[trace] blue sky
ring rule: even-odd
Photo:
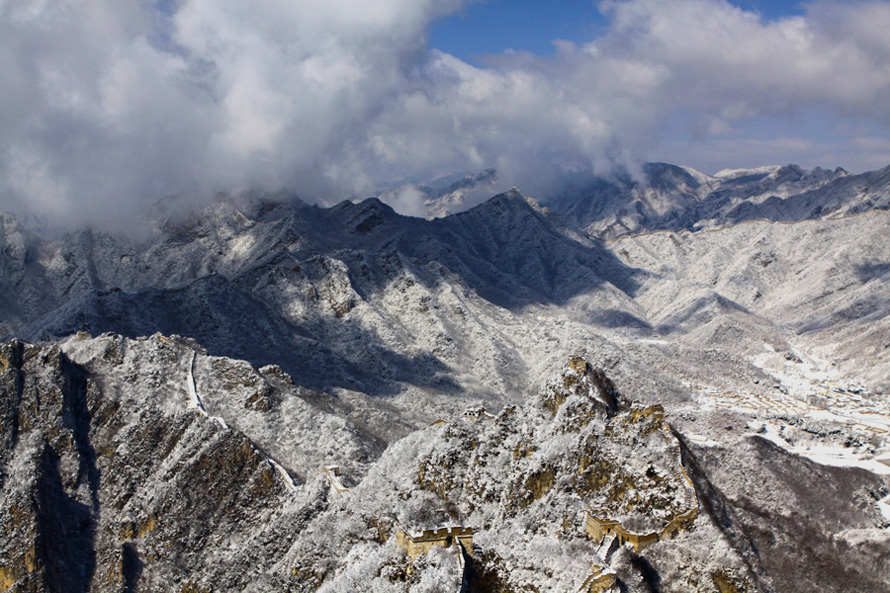
[[[666,114],[662,122],[648,139],[652,147],[641,160],[661,160],[690,164],[712,174],[722,167],[743,167],[782,162],[798,162],[806,166],[842,166],[854,171],[880,167],[890,155],[890,128],[885,117],[872,117],[868,110],[858,112],[828,104],[816,93],[801,92],[797,102],[790,100],[779,109],[749,109],[750,115],[726,118],[715,128],[726,127],[724,132],[702,132],[703,124],[695,121],[701,112],[680,108]],[[433,22],[428,30],[430,47],[453,55],[482,70],[504,64],[498,57],[517,52],[528,52],[542,58],[552,58],[556,52],[553,40],[566,40],[580,46],[609,36],[611,22],[598,8],[599,2],[580,0],[549,2],[542,0],[482,0]],[[794,0],[737,0],[728,3],[758,18],[765,29],[795,17],[814,22],[808,12],[815,4]],[[828,29],[833,18],[841,21],[858,12],[863,14],[868,5],[887,8],[887,2],[861,2],[857,0],[838,0],[819,3],[814,13]],[[715,99],[707,108],[720,113],[719,99]],[[776,62],[762,64],[766,73],[776,66]],[[826,78],[823,82],[827,86],[845,84]],[[806,64],[796,68],[789,57],[788,69],[808,68]],[[714,0],[713,6],[725,4],[724,0]],[[753,37],[749,43],[756,46],[760,41]],[[741,86],[738,91],[744,97],[746,90]],[[828,20],[819,13],[831,14]],[[644,60],[652,57],[636,56]]]
[[[582,44],[589,41],[606,31],[607,22],[597,8],[597,2],[590,0],[482,0],[433,23],[430,29],[430,46],[476,64],[483,55],[501,53],[508,50],[526,51],[545,56],[553,53],[553,40],[560,39]],[[766,20],[803,14],[802,3],[794,0],[740,0],[732,3],[744,10],[756,12]]]

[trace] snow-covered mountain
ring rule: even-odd
[[[0,584],[14,591],[64,590],[68,578],[78,591],[315,591],[451,591],[463,585],[474,591],[558,590],[765,591],[885,591],[890,544],[887,453],[890,449],[890,308],[887,170],[860,175],[785,167],[704,174],[671,165],[649,165],[645,184],[618,176],[542,206],[513,189],[469,210],[431,220],[402,216],[377,198],[323,209],[292,200],[225,200],[182,217],[157,217],[153,231],[136,240],[91,228],[43,239],[6,214],[0,227],[0,327],[8,340],[0,358],[0,509],[9,518],[0,537]],[[442,525],[452,527],[437,544],[428,543]]]
[[[793,165],[722,171],[712,177],[689,168],[659,163],[650,163],[643,166],[641,180],[620,171],[609,179],[603,178],[567,191],[543,202],[572,225],[598,237],[609,238],[656,230],[693,230],[723,227],[754,219],[789,222],[821,218],[847,216],[875,209],[888,209],[890,205],[890,167],[854,176],[839,168],[832,171],[819,168],[805,170]]]
[[[800,591],[816,586],[826,590],[884,590],[888,577],[886,524],[875,501],[888,492],[880,477],[860,470],[823,466],[786,452],[762,436],[751,434],[729,446],[717,442],[736,420],[729,411],[698,419],[709,437],[683,435],[670,427],[660,406],[632,405],[603,372],[574,357],[536,395],[495,415],[477,410],[422,428],[387,448],[357,425],[343,419],[327,396],[304,391],[276,366],[256,369],[245,363],[211,356],[192,340],[159,335],[136,341],[109,334],[93,338],[82,335],[41,347],[13,341],[0,348],[4,396],[2,509],[0,578],[8,590],[172,591],[452,591],[462,587],[476,591],[614,589]],[[816,426],[788,427],[785,438],[798,439]]]

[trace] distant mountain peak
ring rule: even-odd
[[[778,221],[794,221],[822,217],[828,214],[834,216],[890,207],[890,200],[883,188],[890,186],[890,180],[876,174],[851,175],[841,167],[831,170],[818,167],[808,170],[794,164],[723,170],[711,177],[689,168],[662,163],[647,163],[642,168],[646,180],[638,181],[620,173],[611,180],[599,178],[582,187],[552,198],[546,202],[547,206],[567,220],[569,224],[592,235],[607,238],[656,230],[688,230],[726,226],[756,218]],[[862,190],[861,183],[866,183],[868,190]]]
[[[778,164],[758,167],[735,169],[724,169],[716,173],[713,177],[724,180],[728,180],[757,175],[765,176],[775,172],[781,168]]]

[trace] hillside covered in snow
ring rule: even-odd
[[[761,167],[753,169],[725,170],[710,176],[690,168],[661,163],[647,163],[636,177],[620,171],[610,177],[579,184],[560,195],[552,197],[545,203],[573,224],[596,236],[610,238],[655,230],[694,230],[726,227],[745,221],[761,219],[776,222],[794,222],[813,219],[843,217],[875,209],[887,210],[890,205],[890,167],[853,176],[841,168],[830,170],[818,168],[807,170],[795,165]]]
[[[704,174],[660,163],[644,167],[645,181],[618,176],[540,203],[513,189],[468,210],[431,219],[402,216],[377,197],[323,209],[297,200],[232,197],[184,216],[156,216],[138,239],[91,227],[47,238],[8,214],[0,222],[0,512],[0,587],[12,591],[557,591],[887,591],[890,539],[890,265],[887,169],[861,175],[791,166]],[[487,175],[428,188],[430,209],[443,196],[453,205]]]

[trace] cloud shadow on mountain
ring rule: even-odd
[[[457,276],[479,296],[498,306],[516,311],[531,305],[565,305],[574,297],[604,288],[607,282],[632,298],[639,288],[641,271],[624,264],[599,241],[578,236],[574,237],[543,210],[534,207],[516,190],[495,197],[471,210],[431,221],[401,216],[379,200],[369,199],[357,204],[345,203],[329,209],[306,208],[294,218],[295,229],[322,253],[352,261],[351,268],[360,260],[376,269],[386,268],[379,258],[396,253],[421,268],[440,267]],[[393,276],[371,274],[366,282],[358,282],[368,294],[383,289]],[[429,280],[426,287],[434,289],[434,280]]]
[[[855,270],[859,281],[863,284],[875,279],[881,278],[890,272],[890,262],[883,262],[879,263],[873,263],[857,265]]]
[[[266,242],[266,252],[244,255],[257,264],[237,266],[228,274],[199,275],[219,263],[219,246],[206,239],[214,234],[214,220],[181,230],[167,229],[153,248],[178,249],[160,264],[163,268],[187,257],[187,262],[170,271],[176,278],[158,278],[144,262],[118,272],[106,270],[107,283],[119,275],[130,290],[107,287],[93,270],[95,259],[116,253],[83,249],[79,258],[69,262],[72,277],[81,278],[75,293],[52,294],[38,311],[16,335],[32,341],[62,336],[84,329],[93,334],[109,331],[134,338],[159,332],[193,337],[213,355],[244,359],[257,366],[277,363],[300,384],[313,389],[348,388],[379,396],[397,395],[408,384],[444,393],[462,390],[448,365],[428,351],[409,356],[386,345],[376,331],[348,316],[318,315],[296,323],[260,291],[262,281],[296,267],[307,258],[338,260],[346,264],[349,286],[373,308],[398,277],[407,271],[432,294],[444,283],[467,290],[492,304],[518,313],[529,306],[565,305],[582,294],[587,308],[608,310],[609,326],[646,327],[645,322],[621,310],[620,301],[630,302],[645,273],[623,264],[602,242],[574,234],[514,190],[463,213],[432,221],[401,216],[380,201],[372,199],[325,209],[298,203],[248,209],[238,229],[269,224],[270,234],[282,238]],[[332,272],[321,265],[319,273],[305,280],[311,288],[328,290]],[[178,288],[158,284],[175,281]]]
[[[401,384],[410,384],[444,392],[459,390],[460,386],[450,377],[450,369],[433,355],[408,357],[386,348],[379,336],[356,325],[352,329],[356,334],[350,344],[361,344],[364,353],[362,364],[357,363],[355,354],[342,351],[349,346],[332,341],[324,343],[307,334],[303,328],[287,322],[265,303],[221,276],[213,275],[194,282],[178,290],[150,289],[133,293],[120,291],[92,293],[21,332],[26,340],[39,340],[69,335],[82,329],[94,334],[112,332],[134,338],[159,332],[166,335],[177,334],[195,339],[212,355],[246,360],[258,367],[270,364],[277,364],[304,387],[328,391],[334,388],[347,388],[378,396],[394,396],[401,392]]]

